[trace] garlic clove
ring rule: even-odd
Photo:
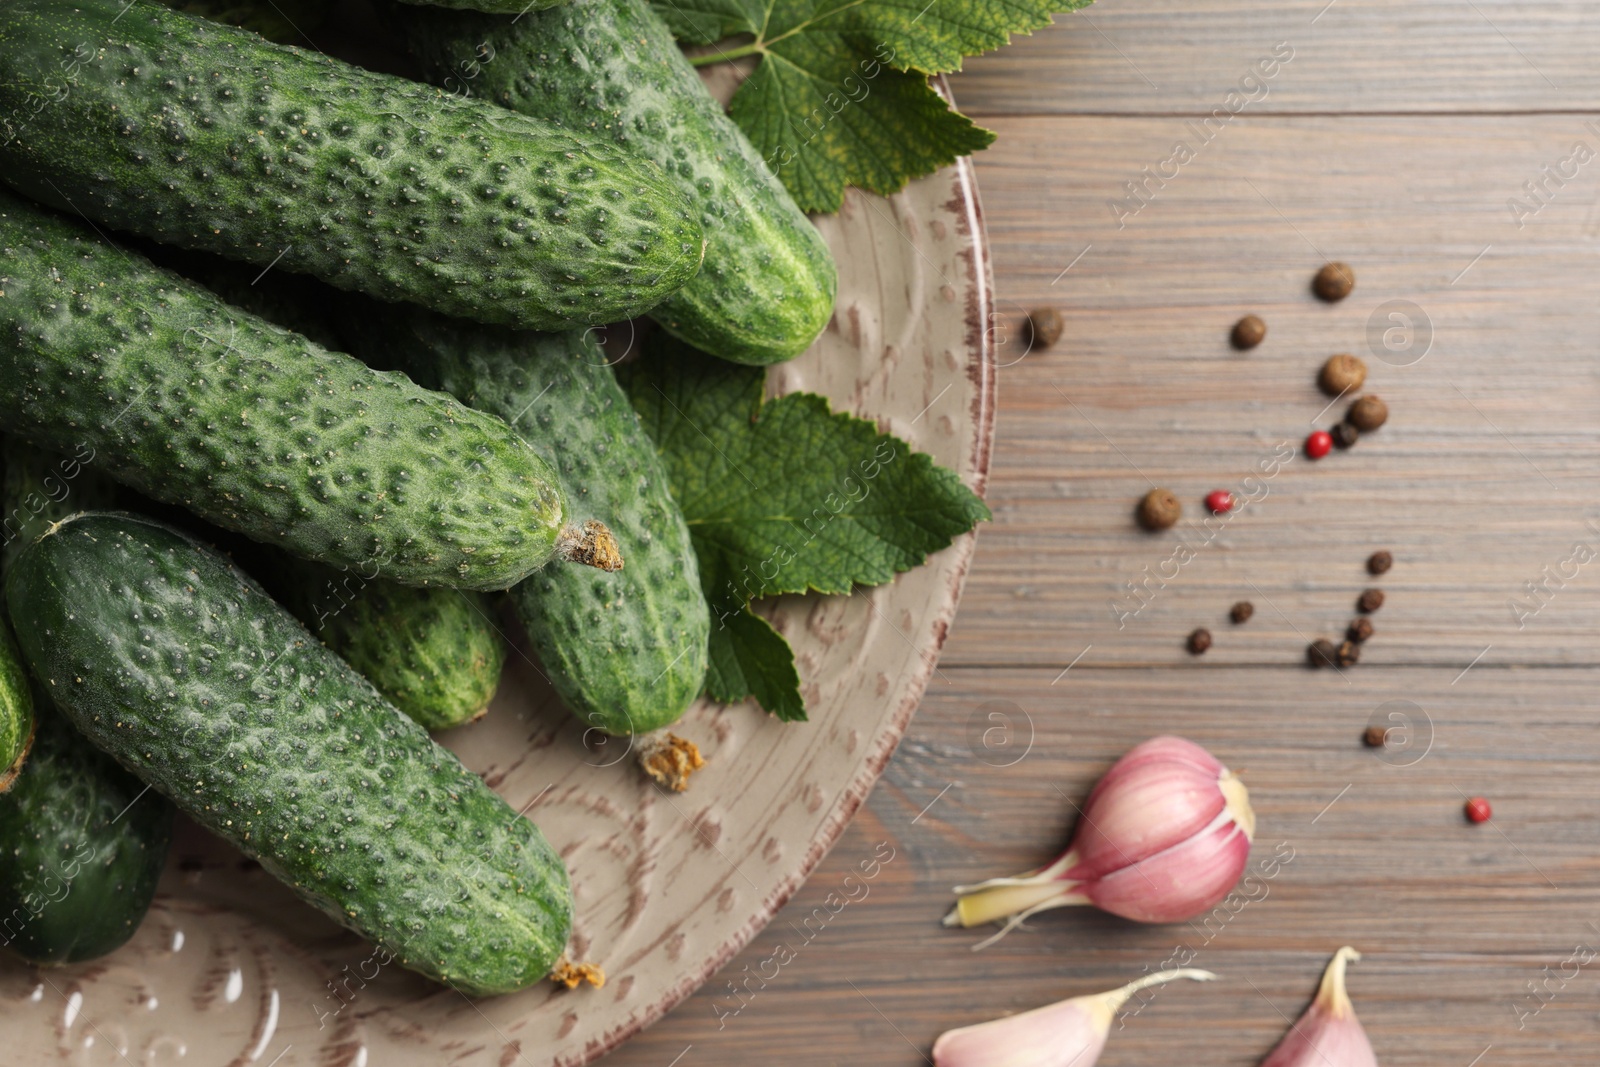
[[[1326,968],[1316,996],[1300,1018],[1263,1062],[1261,1067],[1377,1067],[1376,1058],[1366,1034],[1355,1013],[1346,991],[1345,974],[1347,962],[1362,958],[1356,950],[1347,946],[1339,949]]]
[[[1138,745],[1113,765],[1091,791],[1068,851],[1047,866],[1020,875],[957,888],[958,902],[943,921],[948,926],[1003,922],[999,934],[973,947],[984,948],[1031,916],[1052,908],[1089,903],[1121,916],[1143,922],[1176,922],[1201,914],[1224,898],[1246,868],[1256,820],[1244,784],[1202,747],[1179,737],[1161,736]]]
[[[1181,978],[1204,981],[1217,977],[1210,972],[1197,969],[1178,969],[1154,973],[1111,991],[1072,998],[1019,1014],[945,1032],[937,1039],[932,1050],[935,1067],[1093,1067],[1106,1043],[1116,1012],[1138,991]]]
[[[1083,884],[1080,891],[1097,907],[1124,918],[1145,923],[1180,922],[1198,916],[1227,896],[1247,866],[1251,842],[1241,826],[1223,813],[1206,830],[1146,860]]]

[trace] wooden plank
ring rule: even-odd
[[[1600,108],[1600,68],[1591,59],[1600,49],[1600,23],[1586,0],[1406,0],[1209,0],[1098,0],[1088,9],[1056,18],[1056,24],[997,52],[970,59],[953,86],[964,111],[974,115],[1205,113],[1228,105],[1228,93],[1238,91],[1243,116],[1279,112],[1497,112],[1543,110],[1578,111]],[[1278,69],[1255,65],[1282,43],[1293,57]],[[1243,80],[1264,70],[1272,74],[1256,83]]]
[[[1433,742],[1423,758],[1378,757],[1358,740],[1374,707],[1433,686],[1431,671],[1397,668],[1352,675],[1352,689],[1309,702],[1296,675],[1234,667],[1213,672],[1203,685],[1177,670],[1077,670],[1052,691],[1026,671],[946,668],[949,685],[934,687],[883,783],[835,852],[768,930],[684,1006],[607,1061],[660,1067],[693,1045],[680,1063],[917,1064],[940,1030],[1112,986],[1162,964],[1182,944],[1224,979],[1213,986],[1171,988],[1114,1034],[1103,1065],[1158,1063],[1255,1064],[1307,1002],[1328,954],[1346,942],[1367,954],[1350,972],[1351,992],[1382,1063],[1395,1067],[1469,1063],[1491,1044],[1493,1064],[1586,1062],[1592,1043],[1593,967],[1561,967],[1577,946],[1600,947],[1600,800],[1591,784],[1597,709],[1594,670],[1562,667],[1538,675],[1539,702],[1508,719],[1506,708],[1526,705],[1527,675],[1509,670],[1477,670],[1440,701],[1426,700]],[[939,927],[952,883],[1019,871],[1050,858],[1067,838],[1075,803],[1130,742],[1173,729],[1199,739],[1244,775],[1260,818],[1255,856],[1291,855],[1226,916],[1190,926],[1140,927],[1083,909],[1054,912],[979,954],[967,950],[982,934]],[[996,701],[1011,701],[1032,720],[1032,745],[1018,762],[972,741],[972,721]],[[1495,802],[1495,820],[1475,827],[1460,817],[1464,792],[1486,792]],[[1559,976],[1538,1001],[1526,985],[1545,981],[1545,966]],[[859,865],[890,854],[874,878],[862,879]],[[742,1000],[727,987],[766,970],[770,981],[749,980]],[[830,916],[829,893],[859,898]]]
[[[1363,664],[1429,663],[1455,674],[1491,645],[1484,663],[1597,663],[1600,587],[1600,526],[1596,468],[1596,246],[1600,161],[1518,228],[1504,202],[1546,160],[1583,132],[1576,117],[1284,118],[1231,130],[1215,156],[1197,160],[1119,231],[1103,204],[1116,183],[1166,142],[1173,119],[1007,119],[982,173],[1002,310],[1012,317],[1046,301],[1064,309],[1068,335],[1050,351],[1002,356],[1000,425],[990,502],[993,507],[944,665],[1031,664],[1046,681],[1091,644],[1085,664],[1297,666],[1310,638],[1342,632],[1362,588],[1379,584],[1390,594]],[[1358,352],[1370,366],[1368,388],[1388,398],[1391,422],[1353,448],[1313,464],[1297,450],[1309,430],[1338,420],[1314,381],[1323,358],[1336,351]],[[1433,326],[1429,352],[1389,353],[1382,340],[1391,301],[1409,301]],[[1151,483],[1173,488],[1187,509],[1181,528],[1154,536],[1136,528],[1131,511]],[[1351,298],[1330,307],[1308,293],[1309,277],[1326,257],[1350,261],[1359,279]],[[1243,355],[1227,345],[1229,325],[1247,310],[1269,322],[1268,341]],[[1202,497],[1221,486],[1258,500],[1207,529]],[[1182,641],[1195,626],[1211,627],[1218,641],[1203,661],[1191,662]],[[1366,576],[1364,558],[1381,546],[1399,561],[1381,581]],[[1257,604],[1248,626],[1229,626],[1228,606],[1242,598]]]

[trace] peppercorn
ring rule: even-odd
[[[1357,603],[1357,610],[1364,614],[1369,614],[1378,610],[1382,607],[1385,599],[1384,594],[1381,589],[1366,589],[1359,597]]]
[[[1393,563],[1393,556],[1389,551],[1381,550],[1372,554],[1367,561],[1367,569],[1371,575],[1381,575],[1389,571]]]
[[[1469,799],[1464,806],[1464,813],[1467,819],[1474,823],[1482,823],[1487,821],[1491,818],[1492,810],[1488,801],[1481,796]]]
[[[1363,735],[1363,742],[1367,747],[1380,748],[1385,746],[1388,729],[1377,724],[1367,727]]]
[[[1328,358],[1323,366],[1319,375],[1319,384],[1323,391],[1331,396],[1339,396],[1353,389],[1359,389],[1366,379],[1367,371],[1365,363],[1356,356],[1348,354],[1338,354]]]
[[[1341,643],[1337,651],[1337,661],[1340,666],[1349,666],[1358,662],[1360,653],[1358,645],[1354,641],[1347,640]]]
[[[1314,277],[1312,287],[1317,296],[1328,302],[1334,302],[1344,299],[1353,289],[1355,280],[1352,268],[1341,262],[1331,262],[1324,265]]]
[[[1189,635],[1187,642],[1188,649],[1192,654],[1199,655],[1205,653],[1212,645],[1212,636],[1206,628],[1198,628]]]
[[[1305,452],[1309,458],[1315,460],[1325,457],[1330,451],[1332,447],[1332,437],[1328,432],[1319,430],[1308,435],[1305,444]]]
[[[1064,332],[1065,325],[1063,316],[1054,308],[1043,308],[1032,311],[1027,318],[1028,347],[1048,348],[1054,345]]]
[[[1153,489],[1142,498],[1137,510],[1138,521],[1145,528],[1152,531],[1170,528],[1177,522],[1181,515],[1181,504],[1176,496],[1169,490],[1157,488]]]
[[[1213,491],[1206,496],[1205,501],[1207,507],[1213,514],[1224,514],[1232,510],[1235,505],[1235,499],[1231,493],[1226,490],[1219,489]]]
[[[1359,438],[1359,431],[1352,425],[1346,422],[1341,422],[1333,427],[1329,432],[1334,446],[1340,449],[1347,449],[1353,446]]]
[[[1360,397],[1353,402],[1346,415],[1346,421],[1362,432],[1372,432],[1384,425],[1387,419],[1388,411],[1386,403],[1376,395],[1369,394]]]
[[[1307,654],[1308,661],[1312,667],[1317,668],[1336,665],[1338,658],[1338,651],[1332,642],[1324,638],[1320,638],[1308,645]]]
[[[1369,639],[1374,632],[1374,628],[1370,620],[1364,617],[1360,617],[1351,621],[1347,630],[1347,639],[1357,643],[1362,643]]]
[[[1241,624],[1249,620],[1253,615],[1253,603],[1246,601],[1241,601],[1234,604],[1230,612],[1230,617],[1233,623]]]
[[[1243,350],[1251,349],[1261,344],[1266,335],[1266,325],[1262,319],[1252,314],[1242,318],[1234,325],[1231,335],[1231,342],[1236,349]]]

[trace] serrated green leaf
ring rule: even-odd
[[[706,692],[712,699],[722,703],[733,703],[752,696],[766,710],[785,722],[805,721],[807,717],[799,689],[799,678],[792,651],[786,640],[764,619],[745,606],[725,615],[713,630],[710,640]]]
[[[1029,33],[1050,23],[1051,14],[1085,7],[1088,0],[652,0],[681,42],[704,45],[747,34],[753,40],[730,43],[694,60],[700,64],[754,54],[762,60],[734,97],[729,111],[807,211],[837,211],[845,184],[886,194],[992,142],[994,136],[951,110],[928,85],[926,75],[960,70],[963,58],[1004,46],[1014,33]]]
[[[952,473],[867,421],[831,411],[825,398],[802,392],[763,402],[764,371],[713,359],[661,334],[645,359],[622,370],[621,377],[646,428],[662,451],[672,490],[688,523],[714,618],[712,657],[720,694],[757,695],[764,707],[776,712],[775,678],[792,667],[792,656],[776,657],[770,640],[742,617],[752,600],[787,592],[849,593],[858,585],[880,584],[913,567],[991,515],[983,502]]]

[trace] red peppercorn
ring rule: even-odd
[[[1473,797],[1466,802],[1464,809],[1466,818],[1473,823],[1482,823],[1487,821],[1491,818],[1492,812],[1489,802],[1484,797]]]
[[[1205,503],[1208,509],[1215,514],[1223,514],[1232,510],[1235,505],[1235,500],[1232,494],[1225,490],[1219,489],[1213,491],[1206,496]]]
[[[1318,430],[1309,435],[1305,443],[1305,450],[1308,457],[1314,460],[1322,458],[1331,451],[1333,444],[1331,435],[1325,431]]]

